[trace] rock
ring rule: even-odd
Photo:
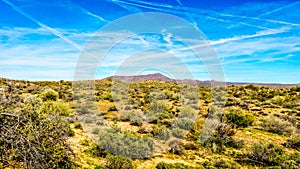
[[[71,123],[77,122],[76,121],[76,119],[71,117],[66,117],[65,120],[66,120]]]
[[[249,109],[252,111],[259,111],[263,110],[259,107],[253,107]]]
[[[96,121],[96,125],[105,125],[106,124],[106,120],[102,119],[100,119]]]
[[[100,112],[96,115],[98,116],[102,116],[106,114],[105,112]]]

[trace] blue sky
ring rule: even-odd
[[[69,80],[73,79],[77,61],[86,45],[99,29],[121,17],[132,14],[144,12],[161,12],[171,14],[185,19],[204,34],[220,59],[226,81],[243,82],[288,83],[300,83],[300,1],[293,1],[289,0],[279,1],[267,0],[263,1],[253,0],[248,1],[232,0],[215,1],[175,0],[78,0],[43,0],[39,1],[29,0],[0,0],[0,77],[15,79],[38,80],[58,80],[62,79]],[[137,38],[126,39],[119,45],[115,47],[101,65],[94,78],[102,78],[112,75],[121,70],[126,71],[129,66],[142,68],[141,63],[146,62],[148,56],[154,56],[164,64],[172,65],[169,59],[162,60],[164,56],[160,49],[170,49],[181,46],[175,40],[172,34],[162,28],[160,36],[141,35]],[[192,72],[194,78],[202,80],[210,79],[204,67],[190,53],[176,51],[177,56]],[[142,58],[133,61],[136,55],[132,56],[130,64],[118,70],[125,60],[131,57],[128,52],[142,50],[145,43],[157,47],[157,51],[141,51]],[[101,34],[102,43],[109,43],[111,34]],[[117,32],[113,32],[113,36],[122,36]],[[149,70],[143,72],[154,72],[161,69]],[[141,60],[137,67],[137,60]]]

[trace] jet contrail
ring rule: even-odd
[[[271,14],[282,10],[283,9],[288,8],[297,4],[300,3],[299,1],[297,2],[295,2],[290,4],[276,9],[260,15],[257,17],[259,17]]]
[[[13,4],[6,0],[2,0],[3,2],[7,4],[16,11],[25,17],[29,19],[40,26],[40,27],[44,28],[48,30],[58,37],[62,39],[76,48],[80,51],[83,51],[83,49],[75,43],[66,37],[60,32],[55,29],[48,26],[38,21],[37,20],[26,13]]]
[[[112,0],[125,3],[150,9],[154,9],[158,10],[160,8],[154,8],[154,7],[167,8],[174,11],[174,9],[178,10],[182,11],[195,12],[199,14],[199,13],[205,16],[208,16],[204,14],[211,12],[217,15],[222,16],[238,18],[249,19],[264,21],[273,23],[277,23],[282,24],[296,26],[300,26],[300,24],[293,23],[282,21],[274,20],[270,19],[266,19],[255,17],[246,16],[236,15],[229,14],[212,11],[198,9],[196,8],[185,7],[173,6],[162,4],[153,3],[137,0],[134,1],[130,0]],[[260,27],[256,25],[255,25],[251,25],[253,26]],[[223,19],[219,19],[220,20],[221,20],[225,21]],[[150,4],[150,6],[154,6],[153,7],[149,7]],[[159,10],[163,11],[163,9],[161,9]],[[149,6],[146,6],[144,5],[148,5]],[[250,24],[247,25],[250,26]],[[212,18],[211,15],[210,17]],[[219,18],[214,18],[217,19]],[[178,12],[180,11],[176,11]]]
[[[148,2],[134,1],[138,3],[135,3],[130,1],[118,0],[112,0],[116,3],[116,2],[120,2],[116,4],[121,5],[119,3],[140,7],[148,9],[152,9],[157,11],[168,12],[181,15],[185,15],[188,13],[190,13],[190,18],[193,14],[193,17],[201,18],[200,17],[199,15],[203,16],[209,19],[218,21],[221,22],[230,23],[234,22],[230,20],[226,20],[210,16],[205,13],[201,10],[193,8],[182,7],[165,5],[150,3]],[[243,22],[239,22],[240,24],[261,29],[272,29],[270,28],[264,27],[262,26],[254,25]],[[236,16],[224,14],[224,16],[231,17],[238,17]],[[130,9],[127,10],[131,11]],[[178,9],[176,10],[173,9]]]
[[[104,18],[89,11],[76,4],[75,4],[71,1],[69,1],[70,4],[78,8],[86,14],[93,17],[98,19],[104,22],[111,22],[108,20],[104,19]]]

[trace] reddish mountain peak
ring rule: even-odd
[[[136,82],[150,80],[168,81],[172,81],[174,80],[166,76],[159,73],[155,73],[155,74],[142,75],[126,76],[114,76],[108,77],[108,79],[112,79],[128,82]]]

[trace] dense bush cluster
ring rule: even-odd
[[[108,129],[99,133],[99,138],[98,142],[99,146],[109,151],[114,154],[121,155],[127,157],[134,158],[132,159],[138,158],[143,159],[151,157],[153,152],[153,141],[150,140],[145,138],[138,138],[133,136],[126,133],[122,133],[116,129]]]
[[[194,167],[190,166],[180,163],[169,163],[161,162],[156,165],[156,169],[197,169]]]
[[[229,109],[228,113],[225,114],[225,121],[228,123],[233,125],[237,128],[243,127],[243,128],[247,127],[253,123],[255,119],[254,115],[248,112],[246,112],[238,108],[232,108],[230,109]]]
[[[131,159],[126,157],[121,156],[109,155],[106,158],[106,168],[109,169],[131,169],[135,168]]]
[[[295,128],[292,123],[289,122],[277,117],[267,117],[263,119],[262,118],[260,125],[262,130],[263,130],[279,134],[284,135],[291,135],[295,130]]]
[[[246,161],[253,164],[254,165],[259,166],[270,167],[270,166],[282,168],[288,168],[295,169],[300,167],[300,155],[299,153],[291,154],[286,153],[282,148],[271,143],[266,145],[262,143],[255,143],[252,147],[250,153],[246,155]]]
[[[289,138],[285,144],[286,147],[295,148],[293,149],[300,150],[300,134],[296,134],[294,135],[293,135]]]
[[[19,105],[17,110],[9,111],[4,107],[5,110],[0,112],[0,124],[1,128],[0,132],[1,138],[0,142],[1,147],[0,152],[1,156],[0,161],[4,167],[10,167],[17,168],[21,167],[28,168],[68,168],[73,165],[71,161],[73,154],[66,142],[66,138],[69,134],[69,125],[57,114],[55,112],[47,111],[39,98],[33,96],[26,98],[23,104]]]

